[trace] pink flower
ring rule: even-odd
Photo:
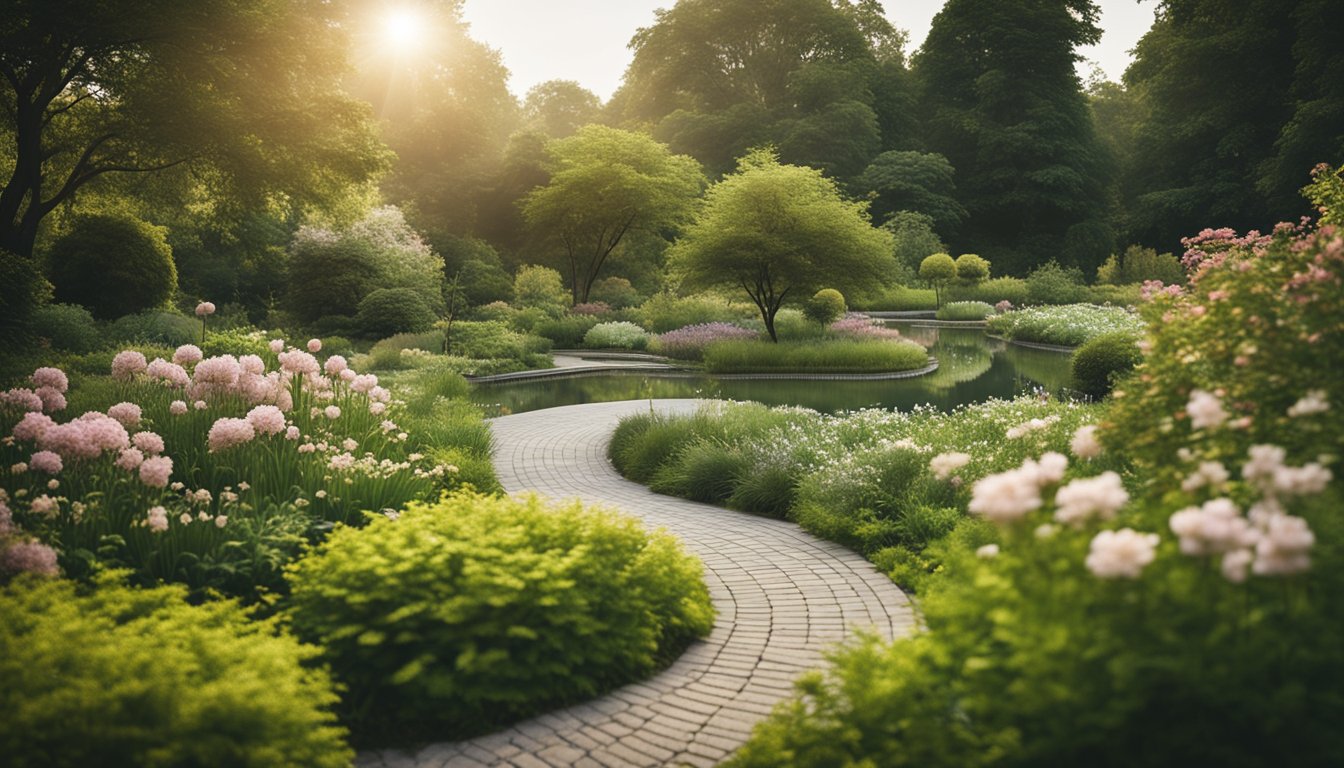
[[[31,376],[31,380],[36,387],[49,387],[61,393],[68,392],[68,379],[65,373],[58,368],[50,367],[42,367],[35,370]]]
[[[298,440],[300,436],[300,431],[298,427],[291,425],[285,431],[285,439],[290,440]]]
[[[339,372],[339,376],[343,382],[349,383],[354,380],[358,374],[352,368],[345,368]]]
[[[387,407],[385,403],[379,402],[372,402],[369,407],[369,412],[373,415],[381,415],[385,412]]]
[[[48,416],[40,412],[29,410],[15,426],[12,433],[15,439],[23,441],[37,441],[49,427],[55,426],[55,422]]]
[[[193,407],[198,411],[207,409],[208,405],[205,400],[199,400],[199,399],[194,402]]]
[[[338,419],[341,415],[341,410],[338,406],[330,405],[325,408],[324,413],[325,417],[330,420]]]
[[[142,483],[151,487],[162,488],[166,487],[172,471],[173,465],[171,458],[164,456],[156,456],[145,459],[139,466],[139,476]]]
[[[217,307],[211,302],[206,301],[198,304],[195,310],[196,315],[203,318],[215,313]]]
[[[53,387],[47,386],[41,386],[36,390],[36,394],[42,402],[44,411],[49,412],[55,412],[63,410],[67,407],[67,400],[62,392]]]
[[[1144,534],[1127,528],[1116,531],[1102,531],[1093,538],[1085,565],[1097,578],[1110,579],[1122,578],[1137,579],[1143,568],[1155,559],[1157,545],[1161,539],[1155,534]]]
[[[142,411],[139,405],[128,402],[124,402],[111,406],[108,410],[108,415],[126,427],[134,427],[140,423],[142,416]]]
[[[133,447],[131,448],[123,449],[114,465],[127,472],[133,472],[142,464],[145,459],[144,455],[139,449]]]
[[[209,452],[213,453],[225,450],[251,441],[255,436],[255,431],[251,423],[245,419],[229,418],[221,418],[214,423],[210,429],[208,435]]]
[[[173,400],[169,407],[170,414],[179,416],[187,413],[188,407],[185,401],[181,400]]]
[[[44,411],[44,404],[42,398],[33,390],[26,388],[14,388],[0,395],[0,403],[6,403],[14,406],[23,411]]]
[[[157,434],[152,432],[143,431],[133,435],[131,439],[133,445],[145,453],[151,455],[158,455],[164,451],[165,445],[163,438]]]
[[[199,347],[191,344],[179,346],[175,351],[172,359],[173,363],[184,366],[199,362],[203,359],[203,353]]]
[[[246,417],[247,422],[251,424],[256,433],[264,435],[276,435],[286,430],[286,420],[284,414],[275,405],[258,405],[249,411]]]
[[[49,577],[60,575],[56,551],[47,545],[33,541],[26,541],[12,544],[0,551],[0,570],[10,573],[19,573],[26,572]]]
[[[166,509],[162,506],[156,506],[149,509],[147,513],[146,522],[151,531],[158,533],[166,531],[169,527],[169,523]]]
[[[124,350],[114,357],[111,368],[112,377],[124,381],[132,379],[136,375],[147,371],[148,364],[144,355],[136,350]]]
[[[52,451],[44,450],[33,453],[30,459],[29,465],[32,470],[45,472],[49,474],[56,474],[62,471],[63,467],[63,463],[60,455]]]
[[[378,385],[378,379],[376,375],[372,374],[362,374],[354,377],[350,384],[352,390],[366,394]]]
[[[185,388],[190,382],[190,376],[182,366],[156,357],[147,367],[147,375],[153,380],[158,381],[169,387],[178,388]]]
[[[314,338],[309,340],[306,345],[309,352],[315,354],[321,350],[322,344],[319,339]]]
[[[265,372],[265,363],[258,355],[245,355],[238,358],[239,365],[245,373],[256,375],[263,375]]]
[[[1296,574],[1308,570],[1311,564],[1309,553],[1315,542],[1315,538],[1306,521],[1302,518],[1284,514],[1270,516],[1265,524],[1263,533],[1256,545],[1256,558],[1252,569],[1255,574],[1267,576]]]
[[[269,342],[268,346],[272,353],[277,354],[281,353],[284,349],[285,344],[283,339],[274,339]]]
[[[290,350],[278,354],[281,369],[293,375],[303,375],[307,374],[316,375],[320,372],[320,367],[315,357],[308,353],[300,350]]]
[[[937,455],[930,462],[930,469],[938,479],[945,480],[954,472],[969,463],[972,457],[968,454],[957,452],[950,452]]]
[[[241,366],[236,358],[231,355],[223,355],[205,359],[199,362],[194,369],[192,392],[198,397],[209,394],[224,394],[229,392],[235,387],[242,372]]]
[[[1200,389],[1196,389],[1191,392],[1186,410],[1191,419],[1191,426],[1195,429],[1209,429],[1218,427],[1226,421],[1227,415],[1222,406],[1222,402],[1216,395]]]
[[[339,355],[333,355],[326,360],[324,365],[324,369],[327,374],[333,376],[337,376],[348,367],[348,363],[344,357]]]
[[[30,505],[30,511],[36,514],[40,514],[49,517],[55,517],[59,512],[59,502],[55,499],[45,494],[43,494],[33,499]]]

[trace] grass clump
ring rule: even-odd
[[[987,303],[979,301],[958,301],[946,304],[937,311],[936,318],[940,320],[955,321],[978,321],[983,320],[996,313],[994,307]]]
[[[912,342],[867,340],[835,340],[822,343],[739,341],[723,341],[708,346],[704,353],[705,370],[712,373],[805,372],[814,373],[863,373],[894,372],[918,369],[928,364],[928,355],[924,348]]]

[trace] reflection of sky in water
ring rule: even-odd
[[[472,393],[473,400],[486,406],[490,415],[528,411],[564,405],[634,399],[698,397],[757,401],[771,405],[798,405],[829,413],[868,407],[909,409],[924,402],[945,410],[995,397],[1008,398],[1040,388],[1055,392],[1068,385],[1070,354],[1026,348],[990,339],[981,330],[937,328],[893,322],[908,337],[928,346],[941,365],[935,373],[911,379],[890,381],[833,381],[717,380],[708,377],[661,379],[640,374],[612,374],[479,386]]]

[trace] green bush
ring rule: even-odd
[[[91,352],[102,345],[102,336],[92,315],[83,306],[68,304],[50,304],[33,309],[31,316],[32,325],[37,336],[46,339],[52,349],[66,352],[81,353]]]
[[[594,349],[632,349],[641,350],[647,347],[650,335],[641,327],[628,321],[606,322],[595,325],[584,335],[583,346]]]
[[[1124,331],[1136,334],[1143,329],[1143,320],[1122,307],[1099,307],[1088,303],[1075,305],[1036,307],[990,316],[987,321],[990,331],[1014,340],[1062,346],[1078,346],[1101,335]]]
[[[513,280],[501,265],[474,260],[469,260],[462,264],[456,275],[467,302],[473,306],[486,304],[496,301],[510,301],[513,297]]]
[[[571,293],[564,287],[563,279],[559,272],[548,267],[533,265],[525,265],[520,267],[514,278],[513,299],[515,307],[539,309],[551,316],[560,316],[572,303]]]
[[[822,325],[828,325],[844,316],[847,309],[844,297],[840,292],[834,289],[820,289],[805,305],[804,314],[809,320]]]
[[[991,266],[989,261],[976,254],[967,253],[959,256],[955,261],[956,278],[961,285],[973,286],[989,278]]]
[[[247,355],[255,355],[269,361],[275,356],[270,351],[268,344],[269,339],[263,332],[235,329],[226,331],[209,331],[204,342],[200,346],[204,355],[208,357],[223,355],[232,355],[236,357]],[[330,352],[324,345],[323,352]]]
[[[1142,359],[1135,334],[1128,332],[1117,332],[1096,337],[1083,344],[1074,352],[1071,363],[1072,388],[1094,399],[1100,399],[1109,394],[1117,378],[1133,369]]]
[[[861,310],[888,311],[903,311],[934,310],[937,306],[937,293],[932,289],[922,289],[903,286],[899,286],[884,292],[869,302],[860,303],[855,302],[853,308]]]
[[[961,301],[947,303],[937,311],[936,316],[938,320],[961,321],[976,321],[983,320],[995,313],[995,308],[991,305],[983,302],[973,301]]]
[[[920,279],[930,284],[934,288],[937,305],[941,305],[941,293],[943,288],[956,277],[956,264],[952,257],[945,253],[937,253],[927,257],[920,263],[918,273]]]
[[[518,332],[503,323],[492,321],[479,322],[466,321],[453,324],[452,353],[475,359],[511,359],[526,363],[539,362],[534,359],[545,354],[550,348],[550,342],[542,338]]]
[[[1117,285],[1107,285],[1103,284],[1088,287],[1089,301],[1095,304],[1133,307],[1138,305],[1142,299],[1142,288],[1141,284]]]
[[[213,602],[191,607],[182,588],[131,589],[103,579],[94,588],[63,580],[20,580],[0,590],[0,702],[7,723],[0,731],[0,753],[10,768],[53,768],[98,765],[175,766],[347,766],[353,757],[329,709],[337,700],[327,673],[310,665],[318,651],[278,632],[273,622],[255,620],[233,602]]]
[[[1155,249],[1134,245],[1130,245],[1121,256],[1111,255],[1098,269],[1096,282],[1111,285],[1125,285],[1141,283],[1151,280],[1157,280],[1167,284],[1180,284],[1185,282],[1185,271],[1177,258],[1171,253],[1158,254]]]
[[[664,333],[688,326],[716,322],[740,322],[760,317],[753,307],[749,308],[729,302],[723,299],[702,295],[680,298],[665,292],[651,297],[640,306],[637,312],[639,324],[653,333]]]
[[[121,317],[112,323],[109,329],[109,335],[114,342],[121,344],[135,343],[144,344],[158,344],[175,347],[194,342],[199,343],[201,336],[201,320],[174,311],[158,310],[152,310]]]
[[[853,373],[906,371],[920,368],[928,364],[928,352],[916,343],[903,341],[833,340],[824,343],[744,341],[718,341],[706,347],[704,354],[704,369],[711,373],[797,372]]]
[[[595,282],[589,293],[589,300],[593,302],[603,302],[615,309],[620,309],[635,306],[642,300],[638,291],[628,279],[621,277],[609,277]]]
[[[662,466],[649,481],[650,490],[660,493],[678,496],[695,501],[716,504],[726,501],[744,476],[750,469],[750,462],[738,449],[713,441],[703,440],[689,443],[679,450],[674,460]]]
[[[1081,302],[1087,300],[1087,292],[1081,271],[1075,268],[1067,269],[1052,261],[1038,267],[1030,273],[1026,280],[1028,302],[1035,304],[1060,305]]]
[[[47,254],[48,274],[54,287],[55,301],[83,305],[98,319],[110,319],[167,305],[177,286],[177,275],[165,228],[154,226],[135,218],[121,215],[90,215],[77,219],[69,232],[56,240]]]
[[[38,260],[22,257],[0,247],[0,336],[14,341],[29,334],[30,329],[40,333],[41,327],[33,327],[32,313],[50,298],[52,289],[42,273]]]
[[[670,534],[645,532],[634,519],[573,503],[550,507],[537,497],[507,498],[458,493],[434,505],[411,505],[395,520],[380,516],[362,530],[339,528],[308,557],[291,566],[292,596],[287,613],[299,635],[321,645],[336,677],[348,687],[343,710],[347,718],[369,739],[400,741],[425,736],[452,739],[488,729],[555,705],[593,695],[644,676],[670,661],[692,638],[708,633],[714,614],[698,561],[686,555]]]
[[[948,297],[963,301],[979,301],[993,305],[1003,301],[1008,301],[1016,307],[1028,303],[1028,288],[1025,279],[1009,277],[1001,277],[989,279],[972,286],[951,286],[948,291]]]
[[[432,327],[436,319],[434,312],[426,305],[417,292],[406,288],[383,288],[372,291],[359,302],[355,323],[366,338],[382,338],[393,334],[423,332]]]
[[[533,326],[532,331],[537,335],[550,340],[556,349],[574,349],[580,347],[583,343],[585,335],[600,322],[596,316],[574,315],[567,315],[559,318],[547,318]]]

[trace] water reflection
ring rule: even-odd
[[[1068,385],[1070,354],[1027,348],[992,339],[978,329],[932,327],[914,322],[891,322],[908,337],[927,345],[940,364],[937,372],[913,379],[889,381],[827,381],[719,380],[708,377],[662,379],[639,373],[614,373],[581,377],[478,386],[472,389],[472,400],[485,406],[491,416],[573,404],[649,398],[709,398],[758,401],[770,405],[797,405],[829,413],[871,407],[905,410],[926,403],[944,410],[994,397],[1007,398],[1042,389],[1056,393]]]

